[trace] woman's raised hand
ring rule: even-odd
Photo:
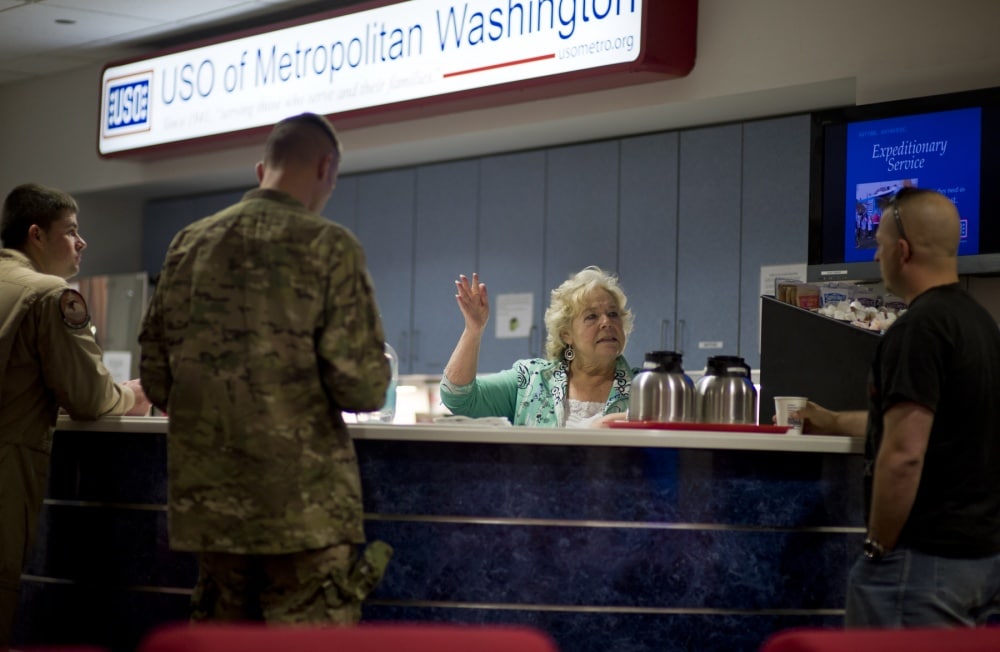
[[[489,317],[490,309],[486,284],[479,281],[478,273],[473,273],[471,283],[465,275],[460,275],[459,279],[455,281],[456,287],[456,300],[465,319],[466,328],[481,333],[485,328]]]
[[[489,303],[486,285],[479,282],[478,273],[473,273],[471,283],[465,275],[460,275],[456,282],[456,300],[465,320],[465,326],[456,346],[444,370],[445,380],[457,385],[466,385],[472,383],[476,377],[481,340],[489,315]]]

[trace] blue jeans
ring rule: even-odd
[[[848,580],[845,625],[851,627],[974,626],[985,624],[991,615],[1000,614],[1000,554],[979,559],[955,559],[934,556],[909,549],[896,549],[886,554],[882,560],[876,562],[861,556],[851,569]]]

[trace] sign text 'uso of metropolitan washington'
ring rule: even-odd
[[[349,13],[315,18],[305,23],[130,62],[109,65],[104,69],[99,139],[99,154],[108,155],[257,128],[305,110],[332,116],[432,100],[441,104],[454,94],[504,88],[534,80],[550,81],[603,69],[643,69],[674,77],[688,72],[693,64],[695,0],[470,0],[462,3],[445,0],[409,0]],[[646,34],[654,30],[677,43],[651,48]],[[684,24],[664,30],[664,20]],[[647,65],[641,61],[655,53]]]

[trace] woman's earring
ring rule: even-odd
[[[572,361],[575,357],[575,352],[572,345],[568,345],[564,351],[564,359],[567,361]]]

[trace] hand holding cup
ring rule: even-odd
[[[775,396],[776,421],[777,425],[790,427],[786,434],[793,435],[801,435],[803,431],[803,424],[802,419],[798,412],[806,407],[808,401],[807,397],[795,396]]]

